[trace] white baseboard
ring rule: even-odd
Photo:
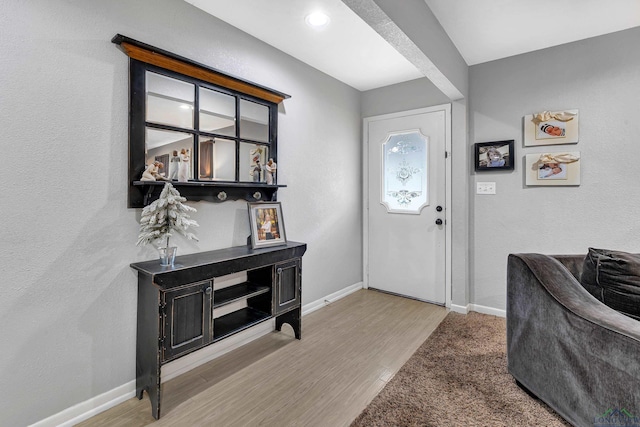
[[[136,381],[134,380],[97,396],[75,405],[36,423],[29,427],[70,427],[119,404],[135,396]]]
[[[271,319],[237,334],[162,366],[162,382],[167,381],[233,350],[245,344],[271,332],[275,329],[275,319]],[[117,405],[135,396],[136,390],[136,381],[134,380],[109,391],[80,403],[29,426],[30,427],[70,427]],[[318,300],[304,305],[301,310],[303,316],[321,308],[362,288],[363,284],[359,282]]]
[[[319,309],[335,301],[345,297],[350,294],[355,292],[363,288],[363,282],[359,282],[355,284],[350,286],[349,286],[315,301],[302,306],[302,314],[303,316]]]
[[[450,310],[454,312],[463,314],[467,314],[471,311],[477,312],[479,313],[492,315],[500,317],[506,317],[506,311],[501,309],[474,304],[469,304],[465,306],[452,304],[451,303]]]
[[[492,315],[500,317],[506,317],[506,310],[474,304],[469,304],[469,309],[470,311],[474,311],[479,313]]]
[[[461,305],[451,304],[449,308],[450,308],[451,311],[458,313],[464,314],[468,314],[469,310],[469,305],[463,306]]]

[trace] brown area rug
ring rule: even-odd
[[[368,426],[560,426],[569,425],[550,408],[518,387],[513,378],[507,371],[506,350],[506,319],[472,312],[466,315],[451,312],[385,387],[350,426]]]

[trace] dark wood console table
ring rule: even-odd
[[[138,294],[136,372],[136,394],[141,400],[145,389],[149,394],[154,418],[160,418],[161,402],[161,365],[223,339],[257,324],[275,317],[277,331],[286,323],[291,325],[297,339],[301,339],[301,259],[306,249],[306,243],[289,242],[282,246],[252,249],[249,245],[175,257],[174,266],[162,267],[158,260],[130,264],[132,268],[138,271]],[[214,289],[215,278],[243,271],[247,272],[247,282],[219,289]],[[218,310],[222,307],[238,301],[246,301],[243,307],[220,317],[216,316]]]

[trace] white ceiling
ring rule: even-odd
[[[516,0],[425,0],[428,5],[460,52],[468,65],[473,65],[579,40],[640,26],[640,0],[538,0],[534,1]]]
[[[424,77],[423,73],[396,50],[340,0],[185,0],[185,1],[333,77],[361,91]],[[640,26],[640,0],[425,0],[467,63],[473,65],[591,37]],[[319,30],[308,27],[304,20],[305,16],[316,10],[324,11],[331,19],[329,25]]]
[[[419,71],[340,0],[184,0],[199,8],[337,79],[359,90],[365,90],[424,77]],[[325,28],[317,30],[309,27],[305,22],[305,18],[310,12],[320,10],[329,16],[331,21]]]

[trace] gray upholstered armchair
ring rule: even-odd
[[[507,330],[507,346],[508,370],[523,387],[546,403],[574,426],[593,426],[595,422],[607,423],[597,419],[611,409],[614,414],[637,416],[636,425],[640,425],[640,322],[613,310],[590,294],[580,283],[584,256],[549,256],[538,254],[511,254],[508,259]]]

